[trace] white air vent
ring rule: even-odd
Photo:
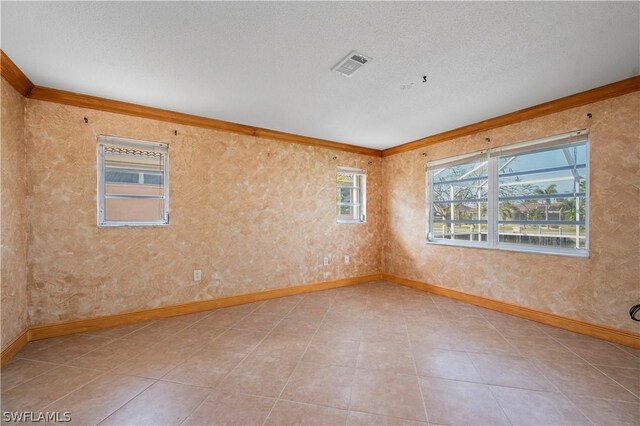
[[[355,51],[351,51],[351,52],[331,69],[339,73],[344,76],[349,77],[357,70],[363,66],[367,63],[372,60],[371,58],[361,54]]]

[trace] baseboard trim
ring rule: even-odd
[[[310,284],[274,289],[251,293],[193,302],[119,314],[45,325],[33,327],[29,330],[29,341],[37,340],[77,333],[92,331],[115,326],[165,318],[220,308],[300,294],[359,284],[380,279],[382,274],[369,275],[321,282]]]
[[[0,360],[0,366],[3,366],[9,362],[13,357],[17,353],[28,343],[29,339],[29,330],[25,329],[5,348],[1,351]]]
[[[583,321],[493,299],[457,291],[434,285],[389,274],[372,274],[361,276],[268,290],[151,309],[59,323],[36,326],[24,331],[11,342],[1,353],[1,366],[5,365],[30,341],[102,329],[115,326],[165,318],[243,304],[353,285],[382,279],[390,282],[428,292],[541,323],[635,348],[640,348],[640,335],[632,332]]]
[[[497,300],[449,289],[435,285],[387,274],[382,274],[382,279],[398,284],[469,303],[489,309],[497,311],[582,334],[635,348],[640,348],[640,335],[629,331],[614,328],[598,324],[591,323],[538,310]]]

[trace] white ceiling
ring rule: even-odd
[[[640,74],[640,2],[493,3],[366,3],[246,3],[71,2],[19,3],[1,1],[1,47],[35,84],[234,122],[374,148],[385,148]],[[329,70],[353,48],[374,59],[349,79]],[[422,73],[428,74],[428,84],[419,83]],[[400,90],[400,85],[414,83],[410,90]]]

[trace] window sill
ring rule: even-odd
[[[148,227],[153,228],[157,227],[161,228],[169,226],[169,223],[99,223],[97,226],[100,228],[119,228],[142,227]]]
[[[366,221],[356,220],[338,219],[337,218],[336,223],[347,224],[362,224],[366,223]]]
[[[432,241],[427,239],[426,243],[430,245],[440,246],[463,247],[497,251],[505,251],[526,253],[546,255],[570,257],[586,259],[590,258],[588,250],[570,251],[559,249],[548,248],[542,249],[502,244],[495,247],[490,247],[486,242],[479,244],[462,240],[454,242],[450,241]]]

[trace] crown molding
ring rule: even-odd
[[[23,96],[28,96],[34,87],[34,85],[29,79],[17,66],[1,49],[0,51],[0,74],[13,88]]]
[[[420,139],[383,150],[383,157],[421,148],[429,145],[470,135],[540,117],[554,113],[623,95],[640,90],[640,75],[630,78],[544,103],[496,117]]]
[[[273,130],[261,128],[225,121],[150,107],[131,103],[124,102],[34,85],[4,52],[0,50],[2,61],[2,77],[24,96],[30,99],[52,102],[103,111],[185,125],[275,140],[342,151],[372,156],[381,157],[383,151],[375,149]]]
[[[640,76],[636,76],[596,88],[468,125],[382,150],[363,147],[279,131],[261,128],[225,121],[145,106],[50,88],[35,86],[5,53],[1,50],[1,76],[24,96],[33,99],[127,115],[251,136],[313,146],[371,156],[384,157],[425,147],[429,145],[470,135],[513,124],[630,93],[640,90]]]
[[[197,127],[275,140],[307,145],[360,154],[380,157],[383,151],[289,133],[273,130],[254,127],[235,123],[145,106],[50,88],[34,86],[27,98],[38,100],[126,115]]]

